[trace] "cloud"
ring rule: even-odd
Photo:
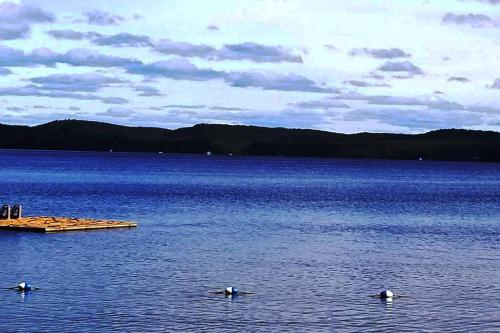
[[[280,46],[267,46],[255,43],[249,42],[237,44],[227,44],[218,49],[208,45],[200,44],[198,45],[185,42],[174,42],[168,39],[164,39],[155,43],[154,49],[158,52],[169,55],[176,55],[184,57],[197,57],[209,60],[221,61],[224,60],[249,60],[255,62],[265,62],[276,63],[283,62],[302,63],[302,58],[300,54],[296,54],[292,50],[286,49]]]
[[[136,35],[128,33],[120,33],[112,35],[103,35],[96,32],[82,32],[71,30],[51,30],[46,33],[56,39],[80,40],[89,39],[94,44],[102,46],[127,47],[141,47],[152,46],[153,44],[149,36],[141,35]]]
[[[170,78],[176,80],[180,80],[203,81],[221,78],[224,76],[224,72],[220,72],[210,69],[200,69],[186,59],[180,58],[175,58],[157,62],[151,64],[135,65],[129,66],[128,71],[134,74],[140,74],[148,76],[161,76]]]
[[[163,106],[165,108],[186,109],[201,109],[206,108],[206,105],[195,105],[177,104],[172,104]]]
[[[370,74],[363,76],[366,78],[374,79],[377,80],[381,80],[385,79],[384,75],[380,75],[380,74],[373,72],[368,73]]]
[[[92,120],[86,113],[78,112],[77,113],[73,112],[69,113],[65,112],[49,112],[51,113],[44,112],[40,112],[36,113],[32,112],[22,112],[24,113],[14,115],[10,114],[5,114],[1,115],[4,123],[17,124],[22,123],[35,125],[57,119],[68,119],[75,118],[75,115],[77,115],[79,119],[83,119]]]
[[[293,53],[292,51],[279,46],[266,46],[255,43],[247,42],[245,43],[224,45],[217,53],[214,57],[218,60],[250,60],[256,62],[283,62],[302,63],[303,61],[301,55]]]
[[[6,109],[10,111],[23,111],[26,109],[19,107],[17,107],[13,106],[15,107],[7,107]]]
[[[116,78],[109,77],[99,73],[87,73],[83,74],[56,74],[47,76],[31,78],[31,82],[38,84],[39,89],[48,90],[72,91],[89,92],[95,92],[102,88],[115,83],[121,83],[125,82]]]
[[[26,38],[28,35],[30,31],[30,27],[28,25],[22,24],[8,24],[1,22],[0,23],[0,40],[9,40]]]
[[[406,73],[408,74],[398,74],[392,75],[392,78],[400,80],[409,79],[414,78],[414,75],[410,73]]]
[[[66,91],[56,90],[44,90],[34,85],[27,85],[29,86],[15,87],[0,87],[0,96],[31,96],[38,97],[57,98],[68,99],[81,100],[100,101],[106,104],[124,104],[129,102],[125,99],[117,97],[104,97],[98,96],[94,94],[85,94]]]
[[[128,66],[128,72],[148,76],[161,76],[176,80],[205,81],[217,79],[221,79],[231,86],[243,88],[251,87],[260,88],[266,90],[292,91],[330,93],[339,92],[335,89],[317,85],[315,82],[303,76],[295,74],[279,74],[271,72],[226,72],[199,68],[184,58],[174,58],[169,60],[157,62],[150,64]]]
[[[48,35],[56,39],[78,40],[89,39],[96,38],[102,36],[102,35],[96,32],[81,32],[67,29],[65,30],[50,30],[46,32]]]
[[[101,45],[121,47],[135,47],[152,46],[152,43],[149,37],[144,35],[137,35],[126,33],[120,33],[115,35],[107,36],[99,36],[92,41],[94,44]]]
[[[55,18],[53,14],[45,11],[36,6],[24,3],[15,3],[6,1],[8,2],[0,2],[0,40],[8,40],[26,38],[29,34],[31,29],[31,25],[37,23],[53,22]]]
[[[119,97],[103,97],[105,98],[100,98],[101,101],[106,104],[126,104],[130,102],[127,99]]]
[[[23,56],[24,58],[24,52],[21,50],[14,49],[9,47],[0,45],[0,64],[3,66],[16,66],[19,64],[24,65]]]
[[[500,126],[500,119],[495,119],[490,121],[489,122],[488,120],[487,125],[494,126]]]
[[[246,108],[236,107],[218,106],[213,106],[209,107],[210,110],[225,111],[244,111],[249,110]]]
[[[34,49],[31,53],[25,53],[24,51],[4,46],[0,46],[0,66],[11,66],[20,67],[37,65],[54,66],[58,63],[63,63],[75,66],[108,67],[122,67],[140,63],[139,61],[132,59],[104,55],[94,50],[79,48],[72,49],[63,54],[54,52],[47,48]]]
[[[253,87],[260,88],[266,90],[293,91],[309,92],[328,93],[334,93],[339,91],[333,88],[319,86],[313,81],[303,76],[295,74],[280,74],[269,72],[234,72],[226,75],[224,79],[227,83],[234,87],[242,87],[240,88]]]
[[[332,51],[338,51],[338,48],[333,44],[325,44],[324,47],[329,50]]]
[[[289,104],[289,105],[299,107],[297,108],[306,109],[322,109],[343,108],[350,108],[350,106],[340,101],[329,98],[330,99],[325,99],[309,101],[302,102]]]
[[[430,109],[449,110],[465,110],[464,106],[458,103],[449,101],[439,96],[418,96],[414,97],[402,96],[376,95],[366,95],[358,93],[342,93],[335,96],[335,99],[342,100],[348,100],[365,101],[369,104],[373,105],[392,106],[415,106],[426,107]]]
[[[109,107],[105,112],[97,113],[95,114],[98,115],[110,117],[117,118],[127,118],[137,113],[134,112],[134,111],[127,108],[119,107]]]
[[[385,83],[372,83],[364,81],[352,80],[348,80],[343,82],[345,83],[343,84],[347,84],[358,87],[390,87],[390,85]]]
[[[82,66],[105,67],[121,67],[139,63],[137,60],[126,58],[111,56],[104,55],[94,50],[80,48],[70,50],[60,57],[60,62],[65,63],[76,66]]]
[[[469,82],[471,81],[467,78],[463,77],[450,77],[448,80],[448,81],[453,82],[457,82],[464,83]]]
[[[486,15],[482,14],[459,14],[447,13],[443,18],[441,23],[446,24],[467,25],[475,28],[482,28],[493,27],[498,26],[498,23],[490,17]]]
[[[128,33],[121,33],[113,35],[102,35],[95,32],[88,32],[84,33],[71,30],[51,30],[46,33],[57,39],[71,39],[75,40],[90,39],[94,44],[102,46],[127,47],[144,47],[151,46],[157,52],[168,55],[174,55],[182,57],[196,57],[208,60],[220,61],[227,60],[249,60],[255,62],[262,63],[266,62],[271,63],[287,62],[296,63],[302,63],[302,59],[301,55],[296,53],[292,50],[279,46],[267,46],[255,43],[249,42],[237,44],[227,44],[218,49],[209,45],[199,44],[194,44],[186,42],[175,42],[168,39],[162,39],[154,43],[149,36],[141,35],[136,35]]]
[[[385,64],[378,68],[380,71],[387,72],[404,72],[415,75],[422,75],[423,73],[421,69],[422,68],[420,68],[409,61],[396,62],[388,61]]]
[[[463,111],[452,111],[440,112],[436,110],[425,110],[377,109],[358,109],[342,114],[342,120],[351,121],[358,121],[375,120],[385,124],[409,128],[426,130],[448,128],[458,128],[483,124],[484,120],[481,115]]]
[[[185,42],[174,42],[168,39],[163,39],[155,43],[154,50],[163,54],[172,55],[176,55],[184,57],[193,57],[208,58],[217,51],[216,49],[210,46],[206,45],[197,45]]]
[[[360,48],[351,50],[349,54],[352,56],[363,56],[363,55],[381,59],[406,58],[411,57],[411,54],[407,53],[402,50],[398,48],[382,49],[376,49]]]
[[[492,5],[496,5],[500,4],[500,0],[469,0],[467,1],[472,1],[484,3]],[[461,0],[464,1],[466,0]]]
[[[5,1],[0,4],[0,19],[4,22],[15,22],[22,21],[27,23],[42,22],[52,22],[56,19],[53,14],[42,10],[39,7],[21,2],[22,3],[17,3]]]
[[[380,105],[388,105],[411,106],[424,106],[428,108],[433,108],[441,110],[461,110],[465,108],[460,104],[455,102],[451,102],[445,99],[441,98],[437,96],[411,97],[389,96],[375,96],[368,100],[369,104]]]
[[[208,25],[206,28],[207,30],[212,31],[218,31],[220,30],[218,26],[214,25]]]
[[[77,94],[72,92],[54,91],[43,91],[39,89],[33,85],[28,86],[20,87],[0,87],[0,96],[37,96],[41,97],[64,98],[76,99],[89,100],[94,100],[98,99],[96,96],[87,94]]]
[[[491,106],[478,104],[473,104],[475,105],[470,105],[463,108],[466,110],[472,112],[478,113],[482,113],[490,115],[494,114],[495,115],[500,115],[500,107]]]
[[[495,79],[495,80],[492,85],[489,85],[488,88],[495,89],[500,89],[500,79]]]
[[[148,96],[146,97],[155,96],[163,96],[163,95],[157,88],[150,86],[135,86],[134,89],[135,91],[140,92],[139,96]]]
[[[94,10],[92,11],[83,13],[83,15],[86,19],[88,24],[103,25],[116,25],[125,21],[127,20],[124,17],[112,14],[98,10]]]
[[[12,71],[9,69],[8,68],[4,68],[0,67],[0,76],[4,76],[12,74]]]
[[[257,125],[270,126],[286,126],[291,127],[318,126],[322,124],[324,119],[323,115],[334,113],[330,111],[326,112],[322,110],[312,112],[299,110],[262,111],[225,107],[232,110],[217,110],[217,106],[208,107],[212,112],[192,110],[176,109],[166,110],[163,112],[159,112],[144,114],[136,114],[130,119],[135,123],[140,123],[146,126],[156,125],[172,127],[181,127],[190,126],[194,123],[216,123]],[[153,110],[158,111],[158,107],[153,107]]]

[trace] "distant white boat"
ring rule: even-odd
[[[207,150],[206,155],[210,156],[212,154],[209,150],[208,152]]]

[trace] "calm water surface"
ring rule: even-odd
[[[26,215],[50,215],[135,220],[141,225],[138,229],[45,234],[0,231],[0,287],[10,287],[26,279],[43,289],[29,295],[0,289],[0,332],[111,332],[220,331],[305,331],[350,332],[354,331],[435,332],[500,332],[500,164],[240,157],[101,153],[0,151],[0,203],[22,203]],[[232,298],[209,295],[208,291],[223,288],[232,285],[257,294]],[[408,297],[387,302],[367,296],[387,287]]]

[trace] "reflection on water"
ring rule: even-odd
[[[207,330],[212,331],[385,331],[390,329],[396,332],[500,331],[500,288],[496,282],[500,277],[500,166],[492,164],[337,160],[131,154],[2,151],[0,155],[0,203],[21,202],[27,215],[57,215],[132,220],[141,223],[137,229],[55,234],[0,232],[0,287],[8,287],[27,279],[43,289],[33,293],[0,291],[0,332],[103,332],[118,331],[151,332]],[[207,293],[233,284],[257,294],[233,298]],[[386,286],[410,297],[382,300],[369,297]],[[428,294],[432,285],[432,299],[414,296]]]
[[[389,316],[393,315],[392,314],[393,304],[393,298],[388,298],[386,299],[380,299],[380,303],[382,304],[385,309],[386,314]]]
[[[24,303],[29,302],[31,297],[32,297],[31,292],[21,292],[17,291],[18,295],[19,294],[21,302]]]

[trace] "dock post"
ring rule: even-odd
[[[19,204],[15,204],[12,208],[10,212],[10,218],[13,219],[20,219],[22,216],[22,206]]]
[[[0,219],[2,220],[6,220],[10,219],[10,206],[8,205],[3,205],[0,209]]]

